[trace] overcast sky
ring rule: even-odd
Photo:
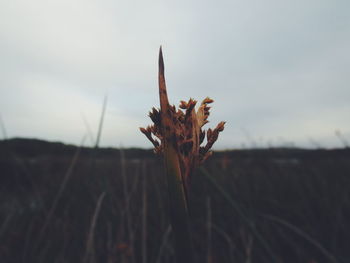
[[[223,120],[227,121],[226,128],[217,144],[217,149],[255,146],[260,147],[288,145],[292,144],[302,147],[339,147],[343,145],[334,131],[338,131],[350,142],[350,0],[238,1],[190,1],[70,0],[0,0],[0,113],[9,137],[28,137],[79,144],[89,127],[96,136],[104,95],[108,93],[108,102],[101,142],[102,146],[131,146],[150,147],[149,143],[137,128],[152,123],[146,115],[152,106],[158,106],[157,65],[158,47],[163,45],[168,92],[171,103],[178,105],[178,101],[192,98],[200,100],[207,96],[215,99],[208,128]],[[93,144],[89,139],[85,145]]]

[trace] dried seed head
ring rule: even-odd
[[[209,104],[214,102],[214,100],[213,100],[208,97],[206,97],[202,102],[201,104],[203,105],[204,104]]]
[[[160,111],[153,107],[152,109],[153,110],[149,112],[149,116],[153,122],[154,123],[158,125],[160,125],[161,120]]]
[[[164,74],[164,67],[162,54],[160,51],[159,64],[159,83],[160,109],[153,108],[149,115],[154,125],[146,128],[140,128],[141,132],[151,141],[155,148],[155,153],[161,153],[165,149],[165,145],[171,145],[177,153],[181,168],[182,176],[187,186],[190,175],[197,165],[203,162],[213,154],[210,150],[217,139],[220,132],[224,130],[225,122],[220,122],[213,131],[211,128],[206,131],[201,129],[208,121],[208,117],[210,114],[210,107],[208,104],[215,102],[207,96],[203,101],[196,112],[195,108],[197,101],[191,98],[187,101],[180,101],[179,110],[174,106],[169,105],[166,88]],[[207,136],[207,142],[205,146],[200,146]],[[152,137],[153,136],[159,139],[160,142]]]
[[[184,109],[188,108],[187,107],[187,103],[184,101],[180,101],[180,103],[179,108]]]

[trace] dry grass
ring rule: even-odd
[[[178,110],[174,106],[170,106],[167,94],[164,72],[164,62],[161,48],[160,47],[159,58],[159,72],[158,76],[159,84],[160,109],[153,108],[149,115],[154,124],[146,128],[140,128],[141,132],[151,141],[155,148],[155,152],[164,155],[164,159],[166,175],[168,186],[170,218],[173,230],[173,234],[175,239],[175,253],[177,258],[177,262],[188,263],[194,263],[193,248],[190,227],[188,220],[188,199],[190,180],[192,174],[196,167],[207,159],[212,153],[210,149],[218,138],[219,132],[223,131],[225,122],[220,122],[214,130],[208,129],[207,134],[202,128],[208,121],[209,111],[210,107],[208,105],[214,101],[207,97],[203,101],[196,112],[195,108],[197,101],[190,99],[188,102],[182,101]],[[205,135],[207,135],[207,142],[205,146],[200,146],[205,139]]]

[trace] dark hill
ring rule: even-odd
[[[289,148],[268,148],[264,149],[254,149],[218,151],[213,155],[212,159],[222,158],[223,156],[232,158],[243,159],[249,158],[260,159],[272,159],[277,158],[292,159],[296,159],[340,158],[348,158],[350,155],[350,148],[328,149],[311,149]],[[11,152],[19,157],[26,158],[31,158],[44,155],[58,156],[67,155],[73,155],[77,150],[78,146],[64,144],[60,142],[51,142],[35,139],[13,138],[15,139],[4,140],[0,140],[0,159],[6,157]],[[100,148],[96,149],[89,147],[81,147],[81,156],[87,156],[93,154],[101,158],[105,157],[108,158],[112,156],[116,158],[120,157],[121,149],[113,148]],[[132,148],[122,149],[125,158],[155,158],[152,149]]]

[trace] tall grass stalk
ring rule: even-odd
[[[207,231],[207,263],[212,263],[212,225],[212,220],[211,203],[211,199],[208,195],[206,202],[207,210],[207,225],[206,223]]]
[[[147,263],[147,188],[146,173],[144,173],[146,172],[142,173],[142,221],[142,263]],[[142,163],[142,171],[146,171],[147,168],[146,163],[144,160]]]
[[[166,91],[166,87],[164,73],[164,65],[162,53],[160,49],[159,60],[159,73],[158,77],[159,85],[159,92],[161,107],[162,132],[164,135],[163,145],[166,174],[168,183],[170,216],[175,242],[175,250],[177,262],[194,262],[193,255],[193,247],[189,225],[188,216],[188,209],[184,186],[183,178],[181,174],[179,155],[172,141],[173,134],[171,129],[172,125],[171,117],[168,113],[169,104]]]
[[[168,243],[169,238],[171,231],[171,225],[169,225],[166,229],[166,230],[163,234],[162,241],[159,250],[157,258],[156,263],[161,263],[162,261],[162,257],[165,249]]]
[[[99,145],[102,132],[104,118],[105,114],[105,109],[106,111],[108,97],[106,93],[106,95],[104,97],[103,103],[102,110],[99,123],[98,131],[95,144],[95,148],[98,148]]]
[[[73,173],[75,167],[78,161],[81,151],[82,147],[83,148],[86,136],[85,135],[82,139],[79,147],[77,147],[73,157],[67,170],[61,183],[58,191],[48,212],[42,228],[38,236],[39,236],[38,240],[41,241],[41,239],[45,232],[56,210],[59,201],[62,196],[69,180]]]
[[[6,140],[8,139],[7,134],[6,127],[3,119],[1,113],[0,115],[0,125],[2,133],[3,139]]]
[[[160,109],[153,108],[149,115],[154,124],[145,128],[140,128],[141,132],[152,142],[155,147],[155,152],[163,154],[165,166],[165,172],[168,186],[169,204],[169,211],[175,244],[175,253],[177,261],[183,263],[190,262],[194,262],[193,249],[190,228],[188,210],[188,195],[191,175],[196,167],[207,159],[211,154],[210,150],[212,146],[218,138],[219,132],[223,131],[225,122],[220,122],[214,130],[208,129],[207,134],[201,129],[207,122],[210,107],[207,105],[214,101],[207,97],[202,102],[197,111],[195,109],[197,101],[191,99],[187,102],[181,100],[179,110],[169,104],[164,73],[164,64],[162,50],[160,47],[158,64],[159,68],[158,78],[159,88]],[[205,146],[201,147],[200,145],[204,140],[206,134],[207,136],[207,142]]]
[[[87,135],[89,138],[91,142],[91,145],[95,145],[95,143],[94,136],[89,123],[85,115],[81,111],[81,117],[85,126],[87,134]]]
[[[126,228],[129,246],[132,252],[131,255],[131,262],[133,263],[135,262],[134,247],[134,237],[133,222],[132,215],[130,209],[130,201],[131,191],[129,191],[127,176],[126,171],[126,162],[124,150],[121,146],[120,148],[120,152],[121,174],[123,187],[124,205],[124,209],[123,213],[125,216]],[[137,184],[136,180],[134,183]]]
[[[86,263],[95,262],[95,256],[94,239],[95,229],[99,213],[103,201],[106,194],[105,192],[102,192],[100,195],[96,204],[95,210],[92,218],[88,236],[87,238],[86,251],[85,256],[83,262]]]

